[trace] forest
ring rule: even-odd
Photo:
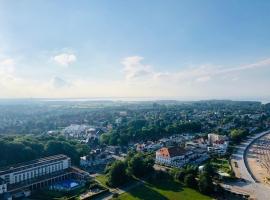
[[[0,167],[7,166],[23,162],[28,161],[42,157],[58,154],[65,154],[71,157],[73,164],[78,165],[79,163],[80,156],[87,154],[89,152],[89,148],[87,145],[81,144],[73,140],[67,140],[63,137],[41,136],[26,135],[22,136],[0,136],[0,149],[1,153],[0,160]]]

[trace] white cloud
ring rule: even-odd
[[[156,76],[156,77],[160,78],[165,77],[168,79],[176,81],[191,81],[204,82],[209,81],[215,78],[218,78],[222,76],[231,76],[235,81],[235,74],[240,73],[238,72],[244,73],[253,70],[257,69],[270,67],[270,59],[266,59],[261,61],[251,64],[244,65],[236,67],[230,67],[226,68],[221,66],[207,65],[203,65],[196,67],[187,68],[179,71],[175,73],[169,73],[155,72]]]
[[[133,56],[123,59],[121,62],[124,74],[123,78],[116,81],[93,79],[92,75],[90,79],[84,79],[66,74],[57,75],[41,80],[37,80],[34,78],[25,78],[19,74],[19,64],[15,63],[14,60],[9,58],[0,60],[0,97],[41,97],[56,98],[71,97],[75,98],[88,97],[157,97],[172,98],[179,97],[187,99],[215,98],[217,97],[224,98],[228,98],[240,96],[264,96],[269,95],[269,91],[270,79],[266,76],[270,71],[270,60],[267,59],[251,64],[233,67],[226,67],[211,65],[205,65],[183,68],[174,72],[170,71],[160,71],[144,62],[144,58],[139,56]],[[68,81],[62,77],[69,77]]]
[[[206,82],[211,80],[211,77],[209,76],[204,76],[197,78],[196,81],[199,82]]]
[[[63,53],[58,55],[57,55],[53,57],[53,60],[57,63],[62,66],[67,66],[76,61],[77,59],[76,55],[75,54]]]
[[[142,63],[142,60],[145,58],[138,56],[131,56],[133,57],[128,57],[122,60],[124,61],[120,62],[124,65],[124,71],[126,80],[134,80],[138,79],[142,77],[147,77],[145,76],[152,75],[153,73],[153,72],[150,65],[146,65]]]

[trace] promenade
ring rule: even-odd
[[[250,194],[251,198],[259,200],[269,200],[270,198],[270,187],[258,182],[254,177],[254,176],[251,172],[248,165],[247,164],[247,158],[246,158],[249,147],[255,142],[262,137],[270,133],[270,131],[266,131],[255,135],[251,137],[250,137],[239,145],[236,151],[232,156],[231,162],[232,164],[233,169],[237,177],[241,179],[241,181],[235,182],[228,185],[232,191],[242,191],[246,192]]]

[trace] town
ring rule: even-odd
[[[179,102],[129,103],[115,103],[115,109],[110,101],[110,108],[103,107],[99,109],[79,110],[67,118],[63,114],[61,124],[66,120],[74,119],[72,115],[77,115],[76,121],[85,121],[81,124],[73,123],[65,127],[49,130],[44,129],[42,134],[14,136],[12,140],[3,135],[1,137],[3,151],[9,151],[12,156],[11,147],[21,141],[25,152],[21,152],[23,157],[27,152],[26,148],[31,148],[35,156],[37,145],[44,149],[43,157],[38,156],[32,160],[30,155],[19,162],[13,163],[5,154],[0,158],[2,168],[0,172],[1,184],[0,197],[7,200],[20,198],[35,199],[42,199],[42,194],[51,198],[62,197],[65,193],[69,194],[66,198],[93,199],[119,198],[134,187],[140,187],[140,181],[148,181],[158,179],[162,179],[167,176],[172,177],[187,187],[197,190],[203,194],[217,198],[247,199],[253,195],[230,184],[238,180],[237,165],[232,156],[239,143],[248,137],[270,129],[270,113],[268,105],[264,105],[257,102],[208,101],[184,103]],[[19,161],[20,152],[13,152]],[[58,112],[62,112],[61,103],[56,103],[60,105]],[[35,109],[32,109],[33,115],[35,115]],[[113,170],[120,170],[122,165],[122,172]],[[8,167],[3,163],[9,163]],[[166,177],[165,182],[170,181]]]

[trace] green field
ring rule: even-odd
[[[181,186],[181,184],[180,183],[168,180],[161,180],[157,183],[146,183],[148,184],[138,186],[121,195],[116,199],[119,200],[210,200],[211,198],[207,196],[203,195],[196,191],[192,189]]]
[[[102,174],[103,175],[100,175],[96,177],[95,176],[96,181],[98,181],[102,186],[107,187],[109,186],[106,185],[107,179],[108,179],[106,175]]]

